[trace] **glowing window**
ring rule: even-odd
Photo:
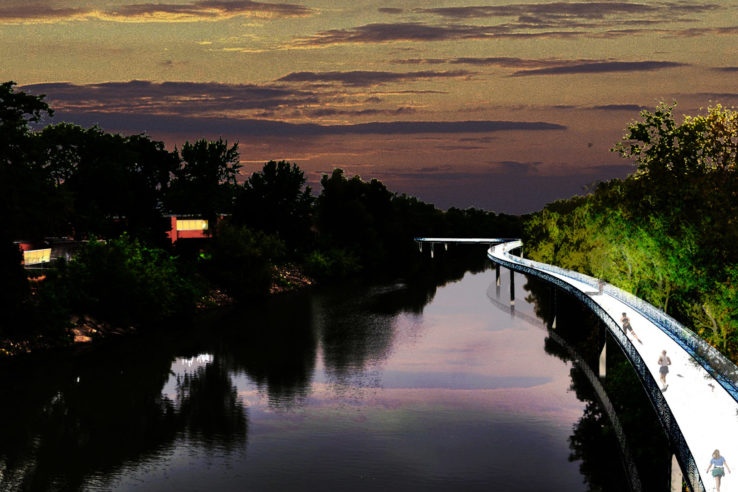
[[[195,219],[193,220],[177,220],[177,231],[190,231],[203,230],[203,231],[208,229],[208,220]]]
[[[23,251],[24,263],[26,265],[30,265],[50,262],[51,249],[50,248],[46,249],[34,250]]]

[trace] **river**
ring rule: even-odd
[[[499,289],[495,284],[495,268],[484,268],[451,281],[421,285],[400,281],[379,285],[319,289],[272,297],[263,306],[209,313],[195,327],[143,336],[76,357],[59,355],[44,363],[7,369],[1,378],[0,485],[5,490],[227,491],[328,490],[375,491],[416,490],[585,491],[596,481],[606,480],[615,491],[624,483],[616,440],[601,436],[604,425],[596,403],[582,398],[573,364],[552,350],[545,326],[527,296],[525,277],[516,273],[514,308],[510,302],[510,272],[503,270]],[[597,325],[577,328],[596,332]]]

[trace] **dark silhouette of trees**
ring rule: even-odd
[[[264,165],[262,170],[254,173],[244,182],[242,188],[238,190],[233,216],[233,222],[277,236],[292,250],[304,250],[311,245],[312,208],[314,200],[309,186],[305,186],[306,180],[303,172],[295,163],[269,161]]]
[[[186,142],[181,149],[181,164],[173,173],[174,177],[167,199],[167,207],[172,213],[185,214],[200,214],[213,225],[220,213],[230,213],[233,206],[234,189],[239,170],[241,166],[239,162],[238,143],[229,147],[228,142],[221,139],[210,141],[202,139],[192,143]]]
[[[0,211],[3,217],[3,227],[12,238],[32,239],[40,236],[54,224],[53,213],[57,205],[52,183],[39,162],[37,135],[31,130],[30,125],[51,116],[53,112],[44,101],[44,96],[33,96],[14,90],[14,82],[0,83]]]
[[[134,236],[155,242],[163,239],[167,225],[162,218],[162,205],[169,187],[171,173],[177,168],[178,160],[176,154],[165,149],[163,143],[154,141],[143,135],[124,136],[106,133],[96,127],[86,129],[66,123],[46,127],[39,136],[44,154],[43,164],[64,200],[68,228],[65,233],[72,233],[78,238],[94,235],[110,237],[125,231]]]

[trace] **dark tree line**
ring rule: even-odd
[[[346,177],[340,168],[322,177],[320,194],[316,196],[306,184],[305,174],[295,163],[270,161],[239,184],[240,167],[238,145],[202,139],[169,151],[164,144],[143,134],[127,136],[108,133],[97,127],[85,128],[69,123],[46,124],[54,112],[41,97],[16,91],[11,81],[0,85],[0,208],[5,222],[2,234],[2,278],[3,304],[8,314],[0,327],[0,337],[28,336],[30,326],[48,334],[50,326],[63,339],[70,315],[90,314],[112,322],[139,325],[191,313],[195,302],[211,288],[220,288],[241,302],[264,296],[275,282],[287,283],[275,266],[291,264],[324,281],[352,276],[401,275],[420,270],[429,260],[418,254],[413,236],[520,235],[520,218],[472,209],[443,211],[412,197],[391,192],[379,180],[363,181],[359,176]],[[91,241],[67,264],[62,262],[49,272],[40,287],[30,289],[14,240],[38,241],[52,236]],[[193,214],[209,221],[209,240],[172,247],[166,236],[170,214]]]

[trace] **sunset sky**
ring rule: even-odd
[[[14,80],[23,91],[45,95],[56,112],[55,119],[127,134],[144,132],[173,148],[188,140],[220,137],[239,144],[245,177],[268,161],[285,159],[299,164],[316,192],[321,175],[337,167],[366,179],[379,178],[393,191],[411,194],[442,208],[475,206],[498,212],[519,213],[532,211],[555,199],[572,196],[598,180],[625,176],[633,166],[610,151],[641,109],[653,109],[659,101],[678,102],[676,114],[692,114],[717,102],[729,107],[738,103],[738,1],[642,2],[519,2],[464,0],[412,1],[350,0],[299,0],[289,3],[230,0],[3,0],[0,4],[0,80]]]

